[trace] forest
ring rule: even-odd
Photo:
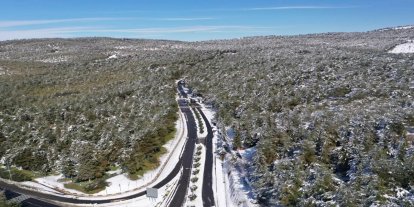
[[[0,157],[3,165],[46,174],[58,172],[79,182],[91,179],[100,180],[112,166],[118,166],[135,178],[156,164],[159,155],[164,151],[162,146],[173,134],[178,109],[175,100],[175,80],[184,79],[195,94],[203,97],[203,101],[217,110],[218,126],[231,127],[236,131],[235,147],[241,149],[255,147],[257,152],[248,178],[253,184],[258,201],[262,206],[369,206],[373,205],[402,206],[414,205],[414,157],[413,136],[408,133],[414,126],[413,94],[414,82],[414,54],[392,54],[387,52],[397,45],[414,39],[414,29],[395,30],[386,29],[361,33],[332,33],[294,36],[272,36],[198,42],[96,38],[72,39],[45,39],[0,42],[0,67],[4,73],[0,77]]]

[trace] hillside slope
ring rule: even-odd
[[[205,56],[200,63],[197,56],[182,67],[194,92],[200,93],[218,109],[219,119],[223,126],[232,126],[236,132],[235,144],[240,148],[248,148],[256,145],[257,150],[250,177],[260,203],[264,206],[290,205],[295,206],[325,206],[338,204],[342,206],[369,206],[375,203],[390,206],[413,205],[414,166],[413,151],[413,136],[407,133],[414,125],[414,108],[413,103],[414,89],[414,54],[391,54],[387,52],[396,45],[414,39],[414,29],[401,30],[377,31],[364,33],[346,33],[280,37],[249,38],[239,40],[203,43],[208,47],[220,49],[200,52]]]
[[[128,173],[139,174],[157,160],[153,155],[163,151],[158,147],[171,131],[170,123],[175,120],[174,79],[185,78],[193,91],[218,110],[219,125],[235,128],[238,148],[256,147],[257,151],[250,177],[258,199],[263,206],[288,205],[298,206],[311,205],[324,206],[335,204],[346,206],[392,205],[413,205],[414,165],[412,128],[414,124],[413,90],[414,86],[414,54],[389,54],[395,46],[414,40],[414,28],[378,30],[364,33],[335,33],[293,36],[274,36],[200,42],[185,42],[142,40],[122,40],[101,38],[28,40],[0,42],[0,109],[0,156],[3,164],[10,163],[28,170],[47,172],[62,172],[79,180],[100,177],[110,166],[119,165]]]

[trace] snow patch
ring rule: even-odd
[[[396,46],[391,50],[390,49],[389,53],[397,54],[402,53],[414,53],[414,41],[409,41],[409,42],[401,44]]]
[[[247,149],[242,150],[238,150],[238,151],[243,159],[249,162],[252,162],[254,157],[256,153],[256,147],[252,147]]]
[[[117,59],[118,58],[117,54],[114,54],[112,55],[107,58],[108,60],[111,59]]]
[[[402,188],[397,188],[396,191],[397,191],[396,196],[397,194],[397,198],[402,198],[409,194],[409,191],[406,190]]]
[[[7,71],[7,70],[1,67],[0,68],[0,75],[5,75]]]
[[[406,26],[401,26],[389,28],[380,29],[377,31],[384,31],[397,30],[401,30],[410,29],[414,28],[414,25],[408,25]]]
[[[213,189],[215,193],[216,202],[216,206],[220,207],[225,206],[238,206],[257,207],[257,202],[253,197],[250,181],[246,177],[246,172],[240,173],[230,162],[232,156],[228,155],[223,161],[217,153],[218,149],[224,144],[224,137],[219,137],[221,136],[218,132],[217,126],[213,125],[211,120],[215,120],[215,111],[203,104],[201,104],[203,113],[205,114],[211,125],[214,133],[213,142],[213,151],[215,154],[213,180]],[[251,148],[238,151],[243,158],[241,162],[250,163],[256,152],[256,147]],[[225,127],[225,134],[231,139],[233,139],[235,135],[235,130],[231,127]]]
[[[27,182],[22,182],[21,184],[27,187],[37,189],[35,190],[39,190],[46,193],[59,194],[61,193],[59,192],[54,190],[48,187],[35,182],[25,181]]]
[[[233,128],[231,127],[226,127],[226,134],[228,138],[233,139],[235,136],[235,132]]]
[[[39,60],[39,62],[50,63],[55,63],[64,62],[68,61],[68,57],[64,56],[59,56],[61,57],[54,57],[48,58],[41,60]]]
[[[395,30],[397,30],[410,29],[414,28],[414,25],[411,25],[407,26],[403,26],[392,28]]]
[[[159,195],[157,199],[151,198],[146,197],[146,195],[132,199],[126,200],[122,200],[115,202],[103,204],[71,204],[71,206],[94,207],[98,207],[96,206],[103,207],[140,207],[157,206],[161,207],[164,206],[168,206],[168,205],[171,200],[173,195],[176,188],[175,187],[177,184],[182,173],[182,169],[169,183],[158,189],[158,195]]]
[[[157,51],[161,49],[157,47],[150,47],[148,48],[143,48],[143,51]]]

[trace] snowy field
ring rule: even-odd
[[[411,41],[409,42],[395,46],[392,50],[389,51],[389,53],[399,54],[400,53],[414,53],[414,41]]]

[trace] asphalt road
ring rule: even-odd
[[[59,207],[56,205],[52,204],[39,200],[33,198],[29,198],[20,203],[20,206],[23,207]],[[4,190],[4,193],[6,200],[9,200],[17,198],[20,196],[22,196],[23,195],[9,190]],[[2,192],[3,190],[4,189],[0,188],[0,192]]]
[[[201,115],[206,125],[208,134],[207,134],[205,142],[206,150],[206,157],[204,171],[203,185],[202,190],[202,194],[203,206],[206,207],[210,207],[215,205],[214,195],[213,190],[212,184],[213,164],[213,152],[212,150],[213,146],[212,141],[213,137],[213,133],[212,128],[208,120],[200,108],[197,108]]]
[[[183,173],[179,180],[175,195],[172,199],[169,206],[174,207],[179,207],[183,205],[187,194],[190,179],[193,160],[193,155],[196,141],[197,137],[197,130],[194,117],[185,100],[180,100],[179,103],[181,110],[187,118],[188,138],[185,150],[184,150],[182,159],[181,160],[183,168]]]
[[[189,137],[185,146],[183,153],[173,171],[165,178],[154,186],[152,187],[158,188],[165,185],[177,175],[183,166],[183,173],[179,181],[178,188],[169,206],[175,207],[182,206],[185,198],[189,182],[195,145],[197,137],[197,130],[195,120],[190,109],[188,107],[184,99],[179,99],[180,110],[187,116],[188,137]],[[115,202],[119,200],[126,200],[136,198],[145,195],[145,191],[133,195],[116,198],[117,199],[90,200],[71,198],[55,195],[47,194],[37,191],[30,190],[13,185],[0,181],[0,188],[6,189],[12,193],[15,193],[27,195],[34,198],[25,200],[21,203],[29,207],[34,206],[40,206],[35,203],[43,202],[41,206],[50,207],[57,206],[52,204],[44,202],[40,200],[46,200],[77,204],[99,204]],[[179,84],[178,88],[182,97],[187,97],[187,95]]]

